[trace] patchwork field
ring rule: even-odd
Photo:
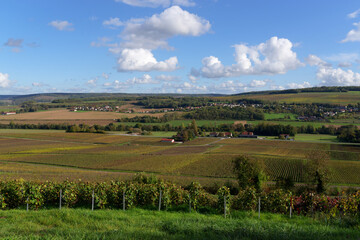
[[[131,177],[135,172],[145,172],[152,173],[184,185],[196,179],[206,186],[215,182],[234,181],[235,177],[232,171],[232,162],[237,156],[245,154],[260,162],[264,167],[270,181],[280,177],[291,176],[297,182],[302,182],[304,177],[303,167],[306,162],[305,157],[306,153],[313,150],[326,152],[330,154],[331,158],[329,165],[332,171],[332,184],[360,185],[360,145],[343,144],[317,141],[306,142],[303,135],[303,141],[292,141],[244,139],[198,138],[193,141],[182,144],[161,143],[161,137],[144,137],[106,134],[76,133],[66,133],[62,131],[36,130],[0,130],[0,179],[21,178],[39,180],[47,180],[82,179],[88,181],[105,180]]]
[[[234,99],[253,99],[270,101],[274,101],[290,103],[328,103],[345,105],[348,104],[357,104],[360,100],[360,91],[350,91],[348,92],[314,92],[291,94],[254,94],[242,95],[227,97],[218,97],[221,99],[225,99],[229,98]]]

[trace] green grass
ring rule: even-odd
[[[124,212],[120,210],[101,210],[93,211],[81,209],[62,209],[61,211],[54,209],[27,212],[23,210],[17,210],[1,211],[0,216],[0,238],[5,239],[129,239],[275,239],[279,240],[284,239],[360,239],[360,227],[350,228],[343,227],[336,224],[330,225],[305,217],[295,216],[291,219],[287,216],[283,215],[264,213],[259,220],[256,213],[250,212],[234,212],[230,218],[225,219],[220,215],[208,215],[196,213],[163,212],[135,209]]]
[[[280,119],[284,119],[285,117],[289,117],[289,120],[296,120],[297,115],[289,113],[266,113],[264,114],[265,116],[265,120]]]
[[[240,99],[254,99],[261,100],[282,102],[291,103],[327,103],[343,105],[352,104],[357,104],[360,100],[360,91],[350,91],[348,92],[321,92],[289,94],[253,94],[233,96],[222,97],[218,97],[218,99],[229,99],[233,100]]]
[[[314,142],[338,142],[337,137],[333,135],[319,134],[296,134],[295,139],[297,141]]]

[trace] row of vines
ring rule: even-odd
[[[159,182],[153,184],[134,182],[122,182],[118,181],[95,183],[81,182],[73,182],[67,181],[60,183],[49,182],[39,183],[21,180],[5,181],[0,182],[0,209],[10,209],[23,208],[27,205],[31,209],[53,208],[59,206],[60,194],[63,206],[71,208],[76,207],[89,207],[93,200],[96,209],[122,209],[123,207],[127,209],[136,207],[157,208],[160,202],[162,209],[188,209],[188,207],[195,210],[206,209],[216,210],[223,213],[226,206],[226,211],[235,210],[258,210],[259,197],[261,202],[261,211],[277,213],[288,213],[291,206],[294,213],[304,215],[312,214],[315,212],[321,212],[333,217],[341,215],[354,216],[360,216],[360,191],[346,195],[334,197],[319,195],[310,192],[297,196],[282,190],[274,190],[267,192],[258,193],[255,189],[249,188],[242,190],[235,196],[230,195],[230,191],[226,186],[219,188],[216,195],[209,194],[202,188],[200,184],[195,182],[184,188],[171,183]],[[159,201],[160,195],[161,191],[161,200]]]

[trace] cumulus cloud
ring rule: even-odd
[[[121,35],[125,42],[122,45],[122,47],[129,48],[144,48],[148,49],[165,48],[169,48],[167,41],[170,38],[176,36],[199,36],[206,33],[210,30],[211,24],[206,20],[196,15],[182,9],[178,6],[172,6],[159,14],[155,14],[149,18],[145,19],[135,19],[129,21],[125,24],[125,28]]]
[[[60,31],[72,31],[74,30],[73,25],[73,24],[67,21],[63,21],[55,20],[57,21],[53,21],[48,24],[49,25],[55,28]]]
[[[350,13],[347,15],[349,19],[350,18],[354,18],[358,17],[360,13],[360,9],[359,9],[355,11],[351,13]]]
[[[359,86],[360,84],[360,74],[356,73],[351,70],[344,70],[340,68],[326,68],[323,67],[319,68],[316,75],[319,80],[325,85],[332,86]]]
[[[86,84],[92,86],[96,86],[97,84],[98,78],[96,78],[88,80]]]
[[[290,83],[286,85],[288,87],[286,88],[294,89],[303,88],[307,88],[312,86],[309,82],[305,81],[302,83]]]
[[[297,54],[292,51],[293,44],[289,40],[284,38],[272,37],[267,41],[256,46],[248,46],[244,44],[235,45],[235,61],[236,63],[230,66],[224,66],[220,60],[216,57],[212,56],[204,58],[202,61],[201,75],[208,78],[212,78],[231,77],[243,75],[252,75],[275,74],[283,74],[290,70],[292,70],[305,65],[297,59]]]
[[[199,36],[209,31],[211,26],[208,21],[194,14],[189,13],[178,6],[173,6],[166,9],[161,14],[155,14],[148,18],[134,19],[124,22],[124,29],[120,35],[123,41],[121,43],[110,46],[109,51],[118,56],[118,64],[117,68],[119,72],[132,71],[140,71],[144,72],[153,71],[173,71],[178,69],[178,60],[175,56],[163,61],[158,62],[151,51],[159,48],[172,49],[168,44],[168,39],[177,36]],[[92,43],[93,46],[103,46],[111,43],[108,39],[104,39],[98,43]]]
[[[177,76],[167,75],[162,74],[160,75],[155,77],[157,80],[162,81],[176,81],[181,79]]]
[[[342,43],[349,42],[355,42],[360,41],[360,22],[356,23],[353,23],[353,24],[356,28],[349,31],[347,34],[346,38],[341,41]]]
[[[127,84],[131,85],[136,84],[155,84],[159,83],[159,82],[153,79],[150,75],[146,74],[145,74],[141,77],[134,77],[130,79],[129,79],[124,83]]]
[[[10,87],[11,83],[11,80],[9,79],[9,75],[5,73],[0,73],[0,88],[5,88]]]
[[[103,25],[109,28],[115,29],[116,28],[124,25],[125,24],[121,21],[120,20],[119,18],[110,18],[109,20],[105,20],[103,23]]]
[[[193,1],[189,0],[114,0],[117,2],[121,2],[132,6],[139,7],[150,7],[154,8],[159,7],[168,7],[171,5],[185,6],[187,7],[191,6],[195,6],[195,3]]]
[[[315,55],[310,55],[304,60],[311,66],[330,66],[332,65],[328,63],[317,56]]]
[[[320,80],[323,85],[332,86],[359,86],[360,84],[360,74],[352,71],[353,70],[345,70],[339,67],[340,68],[335,68],[330,65],[318,57],[314,55],[310,55],[309,57],[312,56],[311,59],[318,59],[316,60],[317,64],[312,64],[318,67],[316,75],[317,79]]]
[[[249,85],[251,87],[255,88],[259,87],[263,87],[267,85],[266,84],[270,81],[268,80],[252,80]]]
[[[122,50],[121,54],[118,60],[118,65],[117,69],[119,72],[132,71],[140,71],[144,72],[155,71],[175,71],[178,67],[178,61],[176,57],[172,57],[164,61],[157,61],[154,57],[151,51],[147,49],[140,48],[138,49],[126,49]]]

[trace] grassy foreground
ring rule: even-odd
[[[262,214],[260,221],[254,212],[235,212],[230,219],[225,219],[219,215],[207,215],[195,213],[161,212],[135,209],[124,212],[120,210],[103,210],[93,211],[81,209],[53,209],[27,212],[23,210],[0,211],[0,239],[7,239],[293,239],[360,239],[360,227],[351,228],[345,228],[338,225],[327,225],[306,217],[295,216],[290,220],[288,216],[275,214]]]

